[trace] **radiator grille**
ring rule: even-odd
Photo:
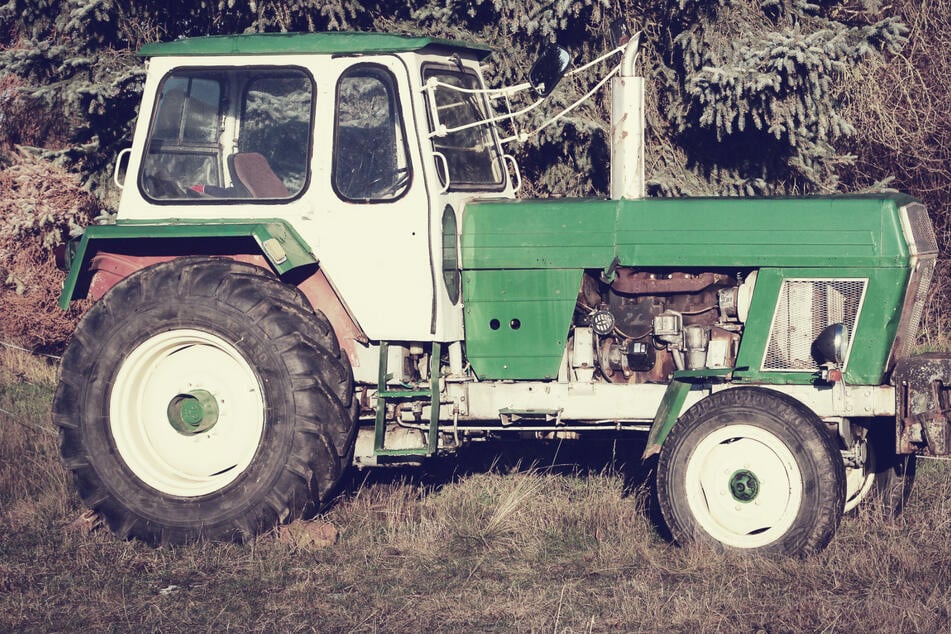
[[[762,369],[774,371],[815,371],[820,367],[812,355],[812,344],[826,326],[835,323],[843,323],[848,329],[850,337],[854,331],[867,283],[866,279],[790,279],[783,282],[770,331],[767,349]]]
[[[925,207],[919,203],[913,203],[901,208],[902,227],[911,257],[912,272],[907,290],[897,333],[891,355],[890,364],[897,360],[910,356],[915,346],[917,332],[919,327],[934,273],[938,248],[933,228]]]
[[[919,203],[912,203],[901,209],[903,215],[902,222],[910,252],[914,255],[937,253],[937,242],[934,230],[925,206]]]

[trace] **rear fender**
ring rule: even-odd
[[[286,221],[275,219],[249,222],[203,221],[183,222],[172,220],[163,223],[135,221],[127,221],[109,225],[96,225],[87,227],[81,238],[71,243],[69,249],[68,273],[59,301],[59,307],[65,310],[73,299],[85,297],[90,290],[93,268],[92,264],[98,253],[121,253],[130,257],[116,258],[98,258],[96,269],[109,271],[116,281],[147,265],[183,255],[217,254],[219,245],[229,240],[245,238],[257,246],[248,249],[263,257],[280,277],[302,267],[317,265],[317,260],[307,244]]]
[[[175,221],[159,224],[148,222],[122,222],[112,225],[99,225],[88,227],[82,237],[69,244],[68,273],[59,301],[60,307],[65,310],[72,300],[86,297],[97,300],[119,281],[145,267],[187,255],[205,255],[225,257],[249,263],[272,271],[286,282],[299,288],[314,308],[322,311],[331,322],[341,347],[354,365],[359,364],[354,344],[368,342],[366,335],[352,317],[307,244],[286,221],[277,219],[250,221],[191,221],[187,223]]]

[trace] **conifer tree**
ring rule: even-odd
[[[489,83],[500,85],[521,81],[540,46],[553,41],[567,46],[577,60],[588,60],[609,47],[609,25],[617,19],[644,30],[644,50],[640,67],[650,86],[648,172],[650,191],[653,195],[805,193],[835,191],[841,166],[851,161],[842,140],[855,132],[842,110],[841,79],[848,68],[902,45],[903,29],[895,19],[872,19],[871,0],[810,3],[803,0],[654,0],[638,4],[621,0],[559,0],[545,4],[497,0],[418,0],[410,3],[340,0],[318,3],[307,0],[209,0],[171,5],[153,0],[125,4],[112,0],[7,0],[0,8],[0,70],[21,80],[19,97],[69,123],[69,143],[57,155],[83,171],[93,188],[101,187],[118,150],[129,143],[143,72],[135,51],[144,42],[207,34],[330,29],[385,30],[459,38],[486,43],[498,50],[488,63]],[[607,189],[607,113],[603,92],[511,151],[517,153],[532,194],[603,195]],[[566,80],[533,119],[521,123],[526,130],[586,93],[597,73]]]

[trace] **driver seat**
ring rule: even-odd
[[[288,198],[290,193],[283,183],[272,170],[267,160],[262,154],[255,152],[245,152],[231,155],[228,159],[229,166],[235,185],[243,186],[252,198]]]

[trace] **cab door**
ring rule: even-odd
[[[425,186],[418,145],[406,124],[412,120],[406,67],[394,56],[354,57],[336,58],[329,62],[335,82],[332,95],[318,96],[318,108],[323,108],[315,144],[314,173],[318,180],[329,185],[312,203],[316,242],[312,245],[323,270],[356,321],[372,340],[426,341],[432,338],[434,282],[430,251],[429,197]]]

